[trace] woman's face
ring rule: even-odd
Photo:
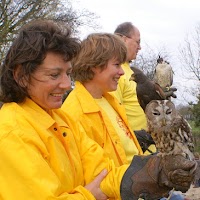
[[[106,67],[102,70],[102,69],[98,67],[94,69],[94,72],[95,74],[92,81],[88,81],[87,85],[91,85],[95,88],[94,89],[91,93],[94,98],[101,98],[101,97],[104,93],[113,91],[117,89],[118,82],[120,77],[121,76],[125,73],[124,72],[121,66],[121,62],[120,64],[116,59],[110,59],[108,62]]]
[[[63,96],[66,91],[67,90],[71,88],[71,80],[70,76],[71,70],[71,64],[68,60],[68,62],[64,61],[62,56],[61,55],[50,52],[49,52],[43,62],[33,74],[32,74],[30,82],[27,87],[28,87],[28,93],[31,99],[41,107],[45,110],[54,109],[60,108],[62,104],[62,100]]]

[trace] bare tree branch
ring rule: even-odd
[[[95,21],[98,17],[93,13],[85,9],[81,10],[75,10],[72,6],[71,0],[0,0],[0,64],[2,61],[6,51],[9,47],[20,27],[25,24],[34,19],[41,18],[46,19],[50,19],[58,21],[62,21],[63,23],[67,24],[71,27],[74,34],[78,35],[79,29],[83,26],[93,27],[94,29],[99,27],[98,26]]]
[[[165,47],[161,47],[161,48],[157,50],[153,50],[147,43],[144,48],[142,48],[146,50],[140,52],[137,57],[137,59],[131,64],[134,65],[141,69],[147,75],[149,79],[153,80],[154,72],[155,72],[155,68],[157,64],[157,60],[159,56],[160,55],[165,61],[169,61],[170,57],[169,53],[166,51]]]
[[[180,49],[180,62],[181,62],[183,67],[188,73],[188,79],[192,79],[190,78],[196,79],[200,81],[200,23],[195,29],[194,33],[190,35],[187,35],[185,40]]]

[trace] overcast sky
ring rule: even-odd
[[[99,16],[98,22],[101,27],[98,31],[105,32],[109,32],[113,33],[118,24],[126,21],[130,21],[140,29],[141,35],[142,45],[145,43],[156,49],[164,45],[170,53],[175,57],[176,57],[180,45],[184,40],[187,34],[193,33],[195,28],[200,22],[200,0],[131,0],[74,0],[74,5],[80,8],[85,8]],[[178,71],[179,67],[176,62],[176,66],[172,66],[177,73],[175,73],[175,84],[178,88],[182,96],[184,89],[190,85],[194,85],[194,83],[189,83],[188,80],[181,79],[180,71]],[[82,38],[86,37],[90,33],[95,30],[87,29],[82,31]],[[181,104],[182,99],[179,95],[178,99]],[[195,100],[191,97],[187,97],[187,101],[188,99]]]

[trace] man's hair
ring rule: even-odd
[[[97,67],[102,69],[102,70],[107,67],[107,64],[110,59],[116,59],[120,64],[124,62],[125,62],[126,58],[127,50],[125,45],[123,41],[117,36],[113,34],[107,33],[92,33],[94,34],[90,34],[87,38],[82,41],[81,45],[81,49],[79,53],[75,59],[73,59],[73,62],[72,75],[75,81],[77,80],[83,83],[93,79],[94,75],[93,69]]]
[[[17,102],[15,103],[23,102],[28,95],[27,88],[23,85],[18,84],[14,77],[14,73],[17,68],[19,72],[18,78],[24,80],[28,83],[33,73],[43,62],[48,52],[52,52],[61,55],[66,62],[72,60],[76,55],[80,49],[80,43],[78,39],[71,37],[71,32],[70,28],[62,24],[59,24],[53,21],[49,20],[36,20],[28,24],[23,27],[9,49],[7,54],[1,67],[0,78],[0,83],[1,89],[0,96],[0,100],[4,102]]]
[[[118,35],[123,36],[123,35],[129,37],[131,37],[132,34],[134,34],[136,27],[130,22],[125,22],[120,24],[119,24],[115,30],[114,33]]]

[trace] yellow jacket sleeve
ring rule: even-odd
[[[31,140],[27,141],[23,141],[17,134],[23,134],[22,132],[18,133],[15,131],[3,136],[5,138],[1,138],[0,147],[0,152],[1,156],[0,163],[0,169],[2,174],[0,177],[0,188],[1,198],[10,200],[19,199],[39,200],[50,199],[54,200],[58,199],[75,200],[84,200],[95,199],[93,195],[81,185],[74,187],[73,190],[69,190],[70,188],[70,182],[65,183],[69,185],[64,185],[60,178],[56,173],[54,167],[51,166],[49,159],[52,158],[44,158],[45,156],[39,150],[37,146]],[[66,171],[65,173],[70,173]],[[60,170],[62,171],[62,167]]]
[[[127,167],[116,168],[112,161],[105,157],[102,148],[93,141],[87,137],[85,133],[78,124],[71,124],[67,116],[61,110],[53,111],[49,114],[43,110],[36,104],[30,100],[20,105],[13,103],[4,104],[0,111],[0,128],[1,132],[0,137],[0,152],[1,156],[0,163],[0,169],[1,173],[0,180],[0,194],[1,198],[10,200],[15,199],[44,200],[62,200],[95,200],[94,196],[83,187],[92,181],[103,169],[107,169],[109,173],[102,183],[101,187],[106,194],[109,190],[110,197],[115,198],[119,198],[119,191],[121,179]]]
[[[90,182],[91,180],[91,174],[93,175],[92,179],[94,179],[103,169],[107,169],[108,173],[109,172],[105,179],[102,182],[100,186],[101,186],[101,190],[109,197],[111,197],[108,199],[120,199],[120,186],[122,178],[129,165],[123,165],[119,167],[116,167],[113,161],[106,157],[102,148],[98,145],[94,141],[87,137],[83,128],[81,124],[77,123],[78,126],[76,126],[80,131],[80,135],[76,134],[75,139],[77,143],[78,144],[82,144],[80,148],[83,155],[81,155],[83,162],[83,170],[86,172],[85,177],[87,177],[86,182],[86,184]],[[81,143],[80,141],[80,137],[82,141]],[[90,161],[93,160],[93,162]]]

